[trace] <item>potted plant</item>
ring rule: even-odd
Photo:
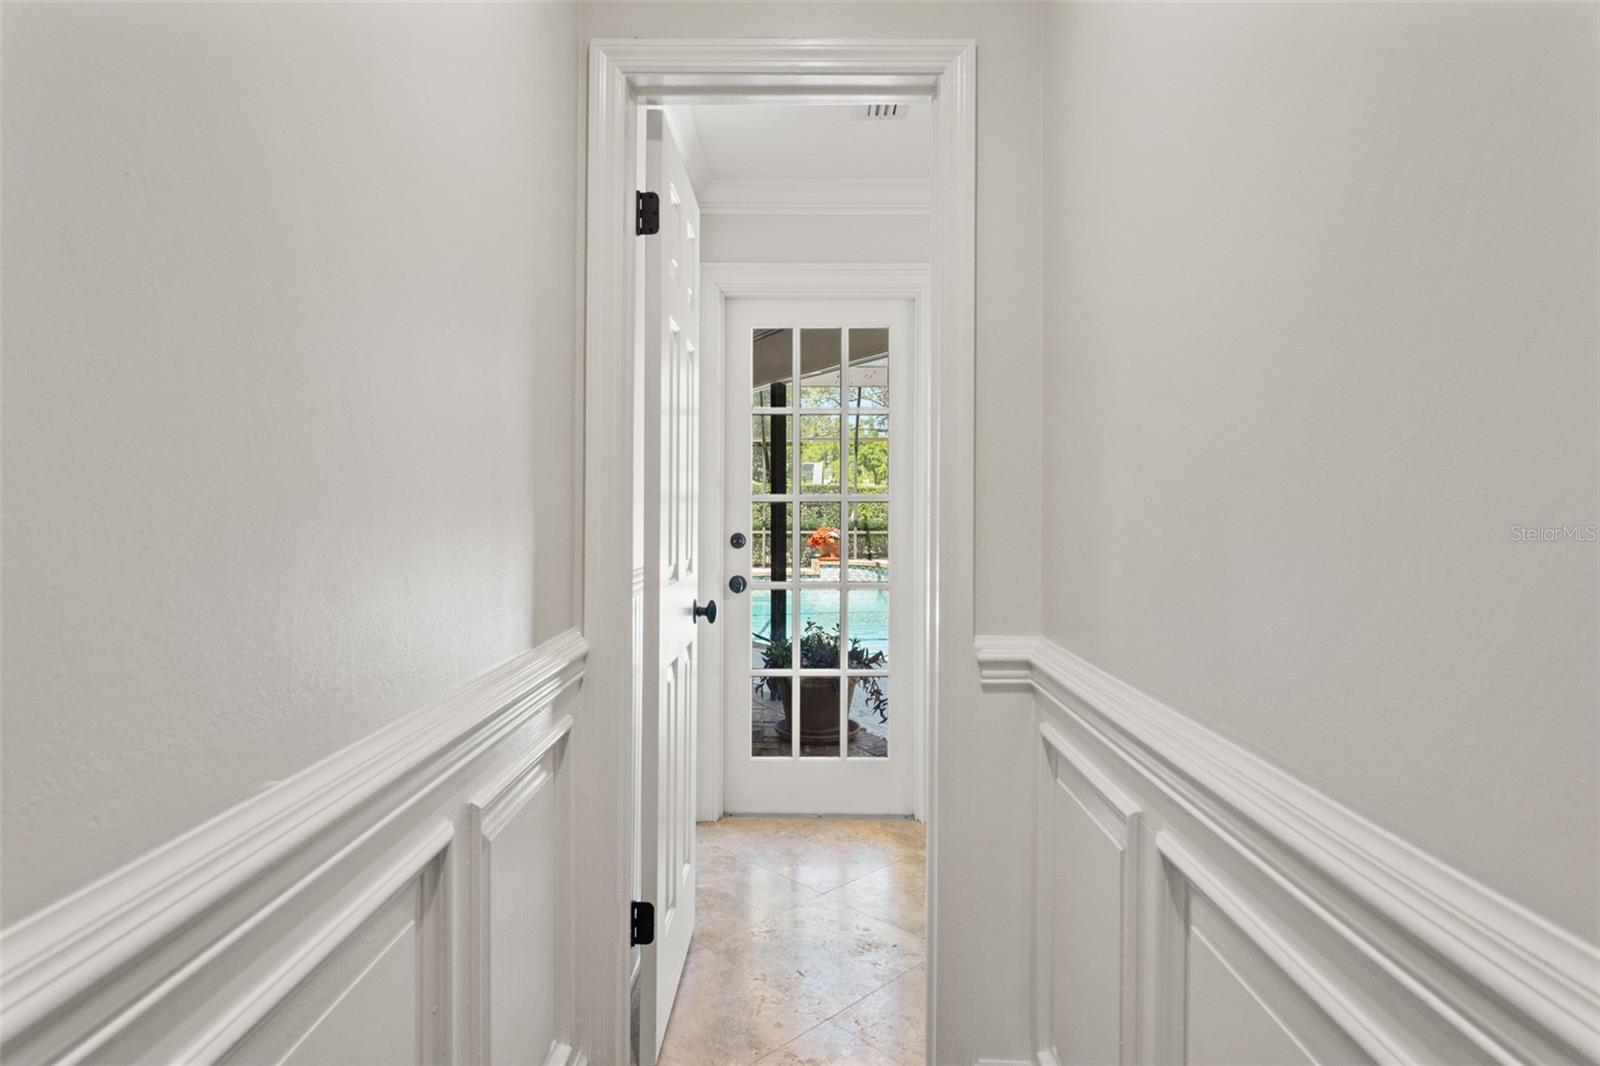
[[[839,678],[823,676],[800,677],[801,700],[805,708],[800,734],[803,742],[831,742],[839,738]],[[827,629],[814,621],[807,621],[801,639],[800,665],[807,669],[837,669],[839,664],[840,628]],[[880,677],[850,677],[848,695],[851,703],[858,689],[864,693],[868,707],[886,722],[888,699]],[[789,736],[794,728],[793,677],[782,676],[767,678],[767,686],[782,702],[785,719],[779,729],[780,735]],[[887,661],[885,652],[868,650],[859,639],[850,638],[847,656],[849,670],[883,669]],[[763,650],[763,665],[768,669],[787,669],[792,663],[791,641],[785,636],[768,643]],[[853,739],[864,727],[851,719],[849,734]]]
[[[825,524],[817,528],[809,537],[807,542],[810,547],[818,549],[820,559],[830,561],[836,561],[840,559],[840,539],[838,527]]]

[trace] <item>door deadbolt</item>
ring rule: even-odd
[[[744,534],[740,532],[735,532],[730,538],[730,543],[732,547],[736,549],[743,548],[747,542]]]
[[[734,593],[740,593],[744,592],[747,586],[747,580],[741,575],[735,575],[729,579],[729,588]]]

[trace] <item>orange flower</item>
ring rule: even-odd
[[[819,548],[838,541],[838,529],[830,525],[822,525],[808,539],[808,545],[814,548]]]

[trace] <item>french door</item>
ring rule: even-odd
[[[909,542],[906,460],[896,441],[910,441],[911,302],[877,300],[735,300],[729,302],[724,332],[726,497],[723,544],[730,576],[724,655],[724,808],[731,813],[911,814],[914,806],[913,737],[920,725],[917,709],[897,696],[897,673],[910,673],[905,656],[909,601],[896,584],[895,562]]]

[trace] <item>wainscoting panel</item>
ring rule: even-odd
[[[578,1062],[573,989],[572,792],[563,757],[588,649],[571,630],[505,665],[441,703],[421,709],[0,934],[0,1058],[9,1063],[317,1063]]]
[[[1040,638],[980,637],[976,646],[985,687],[1032,692],[1039,735],[1036,803],[1033,1014],[1038,1064],[1171,1063],[1600,1063],[1600,951],[1394,836],[1146,694]]]
[[[316,964],[306,977],[254,1002],[268,1014],[221,1057],[228,1066],[266,1062],[303,1064],[343,1062],[353,1066],[427,1063],[444,1057],[445,926],[444,849],[453,835],[445,825],[431,840],[438,847],[420,869],[398,868],[409,875],[398,890],[390,892],[392,878],[381,878],[354,909],[334,922],[329,936],[307,944],[306,961]],[[342,927],[360,921],[345,937]],[[362,918],[375,903],[376,910]]]
[[[1227,882],[1169,833],[1160,833],[1155,843],[1162,862],[1163,894],[1174,901],[1182,920],[1171,929],[1173,961],[1181,958],[1182,1009],[1173,1011],[1175,1028],[1181,1031],[1182,1053],[1171,1058],[1194,1063],[1370,1063],[1388,1056],[1379,1046],[1376,1059],[1332,1019],[1317,1001],[1336,1003],[1336,996],[1324,995],[1319,983],[1324,971],[1306,966],[1273,926],[1228,888]]]
[[[566,886],[570,883],[568,821],[569,789],[560,772],[570,717],[553,727],[509,778],[494,785],[469,805],[470,857],[473,909],[468,971],[472,1062],[540,1064],[565,1060],[564,1038],[571,1032],[574,1005],[570,1000],[569,962],[573,952],[572,932],[566,920]]]
[[[1189,999],[1186,1012],[1186,1061],[1201,1066],[1298,1066],[1314,1062],[1244,980],[1225,955],[1201,929],[1191,926],[1187,948],[1188,963],[1186,981]]]
[[[1113,1063],[1131,1059],[1134,1042],[1139,808],[1071,740],[1052,726],[1042,726],[1044,786],[1040,794],[1037,942],[1040,948],[1036,995],[1039,1044],[1066,1062]]]

